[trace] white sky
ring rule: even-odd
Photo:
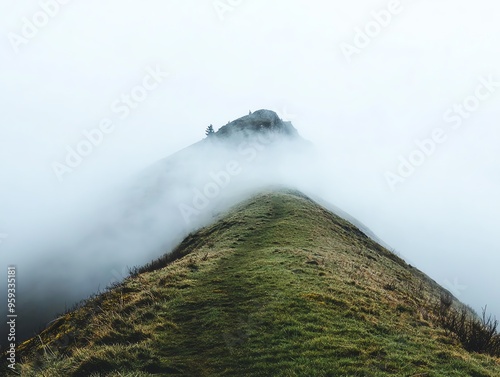
[[[317,145],[325,154],[321,168],[323,197],[355,216],[415,265],[478,310],[485,303],[500,318],[500,281],[499,201],[500,183],[499,163],[500,88],[455,132],[442,119],[448,108],[474,94],[480,77],[500,79],[500,22],[500,3],[490,0],[402,0],[402,11],[350,62],[342,55],[340,43],[353,43],[356,27],[363,29],[372,18],[371,12],[387,8],[390,1],[368,1],[242,0],[220,20],[212,0],[70,1],[16,54],[9,42],[8,33],[21,34],[23,16],[31,19],[41,8],[37,1],[16,2],[0,0],[0,234],[9,234],[0,246],[1,267],[14,260],[8,245],[18,237],[35,237],[20,230],[25,221],[44,223],[46,216],[36,209],[53,205],[59,209],[69,197],[85,198],[96,188],[110,185],[162,158],[203,138],[205,126],[212,123],[216,129],[251,110],[269,108],[288,116],[303,137]],[[81,131],[97,127],[104,117],[116,119],[116,130],[61,184],[50,167],[54,161],[64,162],[66,145],[75,146],[82,138]],[[437,126],[447,130],[448,140],[393,193],[387,184],[383,174],[397,169],[399,155],[407,157],[415,148],[414,140],[428,138]],[[111,104],[143,80],[148,66],[158,66],[171,74],[126,120],[119,120],[110,109]]]

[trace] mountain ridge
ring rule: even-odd
[[[162,375],[197,376],[303,376],[499,376],[500,370],[499,359],[468,353],[436,324],[432,308],[446,290],[371,239],[356,227],[295,190],[275,190],[262,193],[238,205],[211,224],[188,236],[171,254],[146,266],[107,292],[88,300],[83,306],[56,319],[52,326],[19,348],[24,357],[23,376],[143,376]]]
[[[19,309],[25,314],[17,329],[18,339],[24,340],[33,335],[37,329],[46,325],[56,313],[64,310],[69,305],[87,297],[98,289],[126,276],[127,266],[141,265],[175,247],[190,231],[210,223],[214,214],[225,210],[242,199],[250,196],[259,180],[279,180],[279,174],[291,159],[310,145],[301,138],[291,124],[281,121],[276,113],[268,110],[261,110],[237,119],[222,128],[215,137],[206,138],[142,168],[137,173],[122,179],[90,198],[71,203],[71,215],[48,235],[46,243],[36,247],[29,245],[21,252],[27,255],[33,254],[38,260],[25,268],[25,284],[19,287]],[[245,173],[230,176],[231,182],[222,188],[216,198],[210,198],[208,207],[191,209],[192,216],[186,216],[180,206],[193,206],[193,199],[208,185],[214,185],[213,174],[225,174],[228,162],[238,162],[236,171]],[[7,347],[7,337],[1,336],[0,341],[0,351]],[[71,222],[74,228],[63,237],[59,229],[68,229]],[[8,326],[0,324],[0,333],[7,334]],[[56,269],[63,273],[52,274],[45,271]],[[80,210],[78,206],[86,206],[85,210]],[[262,177],[267,170],[267,177]]]

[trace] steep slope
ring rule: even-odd
[[[58,318],[49,329],[20,346],[23,376],[33,376],[305,376],[500,376],[500,361],[486,356],[468,353],[434,323],[431,309],[444,290],[423,274],[377,244],[348,222],[336,216],[298,192],[282,190],[263,193],[238,206],[213,224],[187,237],[172,254],[143,268],[120,285],[91,299],[81,307]]]
[[[303,178],[298,165],[308,166],[306,154],[299,153],[309,146],[291,124],[280,120],[277,114],[268,110],[260,110],[235,120],[220,128],[218,132],[155,163],[101,194],[73,202],[67,208],[69,216],[51,227],[44,238],[34,241],[28,237],[25,246],[7,252],[13,255],[25,255],[18,267],[24,274],[23,284],[19,286],[18,309],[24,315],[18,324],[17,335],[19,340],[26,340],[66,307],[87,297],[98,289],[126,276],[128,266],[142,265],[172,249],[192,231],[213,222],[213,214],[225,211],[230,207],[251,196],[258,186],[284,182],[295,187],[282,173],[287,171]],[[8,329],[7,325],[0,322],[0,352],[5,349]],[[5,318],[7,306],[2,306],[0,312]],[[0,281],[0,288],[6,293],[6,284]],[[200,125],[200,136],[204,134],[205,125]],[[175,130],[175,125],[166,123],[171,130]]]

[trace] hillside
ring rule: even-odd
[[[27,236],[25,244],[11,250],[12,255],[25,255],[26,262],[18,264],[23,271],[23,284],[19,286],[18,309],[24,314],[17,329],[18,340],[23,341],[33,336],[38,329],[45,326],[59,313],[114,281],[121,280],[127,275],[127,266],[143,265],[179,244],[191,231],[213,223],[215,213],[225,212],[232,206],[251,196],[258,188],[278,183],[298,188],[299,181],[309,182],[303,170],[309,171],[313,162],[308,157],[312,147],[290,123],[282,121],[276,113],[268,110],[259,110],[224,125],[216,124],[217,133],[143,167],[93,195],[77,198],[66,206],[67,216],[47,221],[49,230],[33,244]],[[7,348],[7,324],[0,322],[0,353]],[[0,308],[0,315],[6,316],[7,305]],[[206,124],[199,127],[200,135],[204,135]],[[115,173],[112,168],[109,172],[111,182]],[[177,129],[177,125],[167,124],[172,129]]]
[[[89,300],[79,308],[60,317],[44,332],[20,346],[23,376],[289,376],[476,376],[500,376],[500,360],[466,352],[461,345],[436,325],[431,308],[438,302],[443,289],[419,271],[377,244],[348,222],[334,215],[298,192],[283,190],[265,192],[236,207],[213,224],[187,237],[172,254],[143,268],[120,285]]]

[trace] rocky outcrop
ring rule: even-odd
[[[297,131],[290,122],[285,122],[273,111],[263,109],[254,112],[248,115],[235,120],[222,127],[217,131],[216,136],[222,138],[238,136],[249,136],[257,132],[269,132],[278,133],[292,137],[298,137],[298,132]]]

